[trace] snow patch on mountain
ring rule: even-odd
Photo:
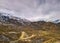
[[[15,14],[16,12],[6,9],[0,9],[0,17],[1,15],[1,14],[5,16],[11,18],[9,19],[13,19],[17,20],[22,23],[23,22],[29,22],[32,21],[30,22],[39,21],[43,21],[50,22],[59,23],[60,21],[60,19],[55,17],[51,15],[48,15],[44,17],[43,16],[35,18],[36,19],[31,18],[29,19],[23,18],[16,16],[18,14]],[[30,20],[31,21],[29,21],[29,20]]]

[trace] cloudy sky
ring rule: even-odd
[[[25,18],[32,21],[43,20],[51,21],[52,20],[56,19],[60,19],[60,0],[0,0],[0,11],[4,12],[2,11],[9,13],[13,13],[11,15],[17,16],[18,17]],[[7,10],[6,11],[6,9],[7,9]],[[9,10],[11,11],[8,11]]]

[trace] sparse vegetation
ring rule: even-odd
[[[29,24],[31,25],[24,26],[12,25],[8,25],[0,24],[0,43],[59,43],[60,41],[60,24],[56,24],[48,22],[47,23],[45,22],[35,22],[33,23]],[[2,37],[4,38],[1,38]]]

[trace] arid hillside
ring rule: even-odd
[[[0,43],[60,43],[60,23],[55,23],[49,22],[40,21],[36,22],[30,22],[28,26],[28,22],[26,25],[22,25],[18,24],[20,25],[16,24],[15,26],[15,24],[5,23],[0,23]]]

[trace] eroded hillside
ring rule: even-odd
[[[0,43],[60,43],[60,23],[57,24],[49,22],[40,21],[38,22],[32,22],[28,25],[24,26],[26,25],[19,26],[19,25],[8,24],[0,23]]]

